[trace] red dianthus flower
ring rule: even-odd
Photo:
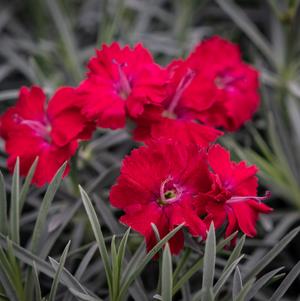
[[[0,123],[0,135],[5,141],[5,149],[9,156],[7,162],[9,170],[12,171],[17,157],[20,157],[20,171],[21,175],[26,175],[30,167],[38,155],[39,159],[33,180],[36,185],[41,186],[50,181],[60,166],[74,154],[78,146],[77,139],[88,139],[91,135],[93,127],[93,123],[87,123],[85,118],[80,114],[80,109],[73,106],[72,103],[76,101],[76,94],[73,88],[66,87],[59,89],[47,104],[45,95],[41,88],[35,86],[31,88],[22,87],[16,105],[10,108],[1,116]],[[69,167],[66,168],[65,175],[68,173]]]
[[[132,49],[128,46],[121,48],[119,44],[115,42],[109,46],[103,45],[102,49],[96,51],[96,57],[91,58],[88,64],[89,71],[87,75],[87,79],[82,82],[78,88],[81,95],[81,103],[83,112],[88,118],[97,120],[98,126],[113,129],[125,127],[126,117],[130,117],[135,118],[143,113],[144,106],[151,103],[158,104],[164,99],[166,95],[167,71],[155,63],[150,53],[140,43]]]
[[[222,133],[208,127],[222,127],[227,130],[236,130],[246,121],[250,119],[258,107],[259,103],[258,86],[258,74],[256,70],[243,62],[237,46],[219,37],[212,37],[199,44],[186,60],[174,60],[167,68],[170,78],[167,87],[167,96],[160,106],[144,106],[144,112],[136,121],[137,127],[134,133],[135,139],[144,141],[157,137],[157,133],[161,132],[164,137],[167,131],[168,124],[171,137],[173,132],[171,126],[184,133],[184,137],[203,147],[214,140]],[[212,139],[204,141],[196,138],[202,136]]]
[[[240,52],[238,47],[230,42],[219,37],[215,36],[202,42],[187,59],[187,64],[195,67],[201,75],[202,80],[201,85],[207,86],[214,85],[214,92],[210,95],[202,95],[207,97],[207,103],[211,104],[209,108],[198,116],[203,123],[216,127],[222,127],[225,129],[233,131],[237,129],[250,119],[259,106],[259,98],[258,89],[259,85],[258,78],[258,72],[252,67],[246,64],[242,61]]]
[[[269,213],[273,209],[260,201],[269,198],[268,194],[263,197],[257,197],[257,191],[258,181],[256,175],[258,169],[254,166],[246,166],[245,162],[237,163],[230,161],[230,153],[219,145],[215,145],[208,151],[208,161],[212,170],[211,175],[211,188],[209,192],[205,193],[201,193],[200,197],[196,200],[195,205],[197,207],[199,215],[205,216],[204,221],[208,226],[213,221],[217,229],[227,222],[227,227],[224,236],[228,236],[235,231],[239,229],[248,236],[252,237],[256,235],[256,223],[260,213]]]
[[[209,173],[204,154],[194,145],[184,145],[182,144],[159,141],[149,145],[132,151],[131,155],[124,159],[121,174],[116,183],[112,188],[110,195],[110,200],[112,205],[125,211],[125,215],[120,218],[121,222],[131,227],[136,231],[145,236],[148,251],[156,244],[156,239],[150,223],[154,223],[157,227],[161,238],[163,237],[178,225],[184,223],[187,228],[192,235],[205,237],[207,228],[203,221],[198,216],[193,205],[193,200],[199,192],[205,192],[209,190],[210,184]],[[184,242],[183,232],[179,231],[170,241],[170,247],[173,254],[177,254],[183,248]]]
[[[187,143],[194,143],[201,147],[207,146],[223,133],[219,131],[199,123],[198,115],[203,113],[212,105],[214,89],[213,84],[204,80],[201,73],[197,72],[195,67],[182,60],[178,60],[171,63],[167,68],[170,78],[167,88],[167,96],[160,106],[147,105],[144,109],[144,113],[136,121],[137,127],[134,132],[134,139],[139,140],[146,141],[150,139],[166,138],[172,138],[177,139],[179,136],[181,140]]]

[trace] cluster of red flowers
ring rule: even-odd
[[[217,229],[226,224],[225,237],[239,229],[248,236],[252,237],[256,235],[255,226],[259,213],[269,213],[272,209],[261,202],[269,196],[257,197],[257,186],[256,167],[252,166],[248,167],[244,162],[236,163],[231,161],[228,151],[217,144],[208,148],[200,148],[194,144],[184,144],[176,141],[163,139],[151,142],[148,145],[135,150],[124,161],[120,176],[116,184],[111,191],[110,197],[112,205],[124,210],[126,214],[120,218],[122,222],[145,236],[148,249],[154,246],[156,239],[150,223],[156,224],[161,238],[183,222],[193,236],[205,239],[209,226],[212,221]],[[184,241],[182,230],[176,234],[170,241],[170,248],[173,254],[177,254],[183,247]]]
[[[247,167],[244,162],[238,164],[230,161],[229,153],[220,146],[211,144],[222,134],[221,130],[235,131],[252,117],[259,104],[258,85],[258,74],[256,70],[243,62],[237,46],[219,37],[213,37],[200,43],[186,59],[173,60],[166,68],[155,63],[149,51],[139,44],[132,48],[126,46],[122,48],[118,43],[103,46],[89,62],[86,79],[75,88],[63,87],[57,90],[48,102],[40,87],[22,88],[17,104],[5,112],[0,119],[0,134],[6,143],[6,150],[9,155],[8,167],[11,171],[18,156],[20,160],[21,174],[26,175],[31,165],[38,155],[39,161],[33,180],[36,185],[41,186],[50,181],[60,165],[74,156],[80,140],[88,140],[97,126],[110,129],[124,128],[129,120],[134,124],[133,138],[147,145],[134,151],[124,161],[120,177],[111,192],[111,203],[126,212],[120,220],[145,236],[149,248],[156,242],[150,223],[155,223],[162,237],[177,225],[184,223],[192,235],[205,238],[208,225],[213,221],[218,229],[227,222],[226,236],[239,228],[250,237],[256,235],[255,225],[259,212],[269,213],[270,208],[260,202],[261,198],[257,197],[256,167]],[[183,245],[183,235],[180,231],[171,241],[172,253],[178,253]]]

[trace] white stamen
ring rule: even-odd
[[[253,196],[233,196],[226,202],[227,204],[240,202],[251,199],[255,200],[259,202],[260,202],[269,198],[270,198],[270,191],[268,191],[264,194],[266,195],[261,197]]]

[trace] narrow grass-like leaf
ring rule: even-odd
[[[110,230],[113,234],[122,232],[122,228],[120,224],[116,219],[111,209],[110,207],[109,209],[109,204],[105,203],[104,200],[100,199],[98,195],[97,194],[93,194],[93,199],[95,202],[95,206],[98,213],[101,219]]]
[[[89,295],[79,292],[76,290],[72,288],[69,288],[70,292],[79,300],[86,301],[103,301],[103,300],[99,298],[95,298]]]
[[[11,271],[11,278],[12,280],[18,296],[20,300],[24,300],[25,298],[23,283],[22,274],[20,266],[14,254],[12,243],[12,241],[7,238],[7,248],[6,252],[7,254],[7,258],[9,262]]]
[[[79,265],[74,275],[74,277],[79,281],[88,267],[89,264],[98,248],[97,244],[95,243],[90,247],[88,251],[84,256]],[[66,294],[63,300],[64,301],[72,301],[73,299],[71,292],[68,294]],[[71,255],[70,251],[69,253],[69,257]]]
[[[18,97],[19,93],[19,89],[14,89],[16,90],[9,90],[1,91],[0,94],[0,101],[7,101],[11,99],[16,99]]]
[[[201,294],[201,300],[206,301],[214,301],[213,289],[212,288],[208,289],[203,289],[202,287]]]
[[[123,227],[117,221],[107,203],[106,203],[97,196],[97,194],[93,194],[93,197],[95,201],[95,205],[97,212],[101,219],[108,227],[112,233],[119,233],[122,231]],[[142,287],[141,282],[136,282],[129,290],[133,297],[138,300],[146,300],[147,298]],[[124,252],[124,261],[122,258],[121,262],[126,265],[124,267],[128,266],[125,253]],[[122,264],[120,264],[120,258],[118,254],[119,265],[121,268]],[[120,248],[122,244],[122,241],[124,242],[124,235],[120,244]],[[127,275],[127,274],[124,270],[123,275]],[[124,251],[125,252],[125,248]]]
[[[244,245],[246,236],[244,235],[243,235],[231,253],[231,254],[229,258],[226,263],[225,268],[224,266],[224,271],[240,256],[242,249]]]
[[[217,252],[221,250],[227,245],[235,238],[238,233],[238,231],[236,231],[224,239],[222,239],[222,240],[218,242],[217,248],[216,250]]]
[[[251,133],[254,140],[259,149],[262,153],[268,160],[272,162],[274,159],[273,153],[269,147],[266,142],[258,131],[254,126],[253,124],[249,124],[248,123],[247,128]]]
[[[202,299],[203,291],[201,288],[199,291],[194,294],[192,301],[200,301]]]
[[[298,188],[298,184],[295,180],[299,179],[299,173],[298,171],[294,153],[292,152],[292,148],[290,142],[287,137],[289,134],[284,123],[282,115],[277,107],[273,102],[269,102],[272,103],[272,113],[269,113],[268,118],[268,133],[270,142],[278,160],[284,178],[289,179],[288,183],[290,187],[296,186],[297,190],[297,194],[299,195]],[[296,205],[299,206],[299,200]]]
[[[63,14],[56,0],[47,0],[46,3],[49,9],[49,12],[53,20],[62,42],[67,53],[66,57],[68,62],[70,63],[71,70],[75,80],[77,81],[81,80],[82,72],[79,57],[77,53],[77,49],[74,36],[67,21],[67,18]]]
[[[244,279],[245,283],[249,280],[254,277],[260,272],[278,255],[291,241],[299,232],[300,231],[300,227],[297,227],[284,237],[266,254],[259,260],[258,261],[254,267],[245,275]]]
[[[0,233],[7,235],[8,231],[7,210],[7,202],[5,185],[5,181],[3,175],[0,170]]]
[[[21,213],[27,196],[30,186],[31,182],[35,172],[38,162],[39,158],[37,157],[34,161],[29,170],[24,183],[21,189],[20,194],[19,200],[20,206],[19,205],[20,213]]]
[[[174,286],[173,291],[173,295],[193,276],[203,265],[203,257],[201,257],[194,263],[182,277],[178,280]],[[233,233],[225,239],[221,240],[218,244],[216,250],[217,252],[223,249],[232,239],[236,237],[237,233],[237,231]]]
[[[173,283],[172,270],[173,272],[172,265],[172,258],[169,245],[168,242],[165,247],[163,252],[161,278],[162,283],[161,292],[162,299],[165,301],[172,301],[172,289]]]
[[[21,273],[20,268],[14,255],[14,253],[12,247],[12,241],[10,241],[7,237],[6,239],[7,245],[7,249],[5,253],[1,247],[0,250],[0,267],[2,270],[3,275],[2,276],[5,283],[9,282],[8,287],[9,291],[11,288],[14,290],[18,300],[22,301],[25,300],[24,296],[24,292]]]
[[[232,300],[234,301],[244,301],[246,296],[250,290],[255,280],[255,278],[253,278],[249,280],[242,289],[237,297]]]
[[[19,157],[18,157],[15,164],[12,180],[11,196],[10,221],[10,231],[11,239],[18,244],[19,244],[20,240],[20,235],[19,230],[20,220],[19,199]]]
[[[82,291],[83,293],[87,294],[88,292],[88,290],[81,285],[79,281],[65,268],[63,268],[63,271],[61,275],[60,282],[60,283],[64,285],[69,289],[69,288],[73,288],[76,290]],[[53,272],[53,267],[55,271],[57,270],[59,266],[59,262],[58,262],[54,259],[50,257],[48,257],[50,261],[51,266]],[[55,274],[54,272],[50,277],[54,278]]]
[[[18,278],[19,275],[15,275],[15,268],[14,264],[10,262],[10,260],[11,254],[10,256],[5,253],[3,249],[0,248],[0,268],[2,271],[2,275],[0,281],[3,285],[4,285],[9,282],[8,287],[9,290],[13,289],[15,292],[19,300],[20,295],[18,290],[18,286],[20,282]],[[1,281],[1,279],[3,279],[3,284]]]
[[[118,255],[117,253],[118,259],[118,265],[120,266],[120,270],[121,270],[123,261],[125,254],[128,240],[131,229],[132,228],[128,228],[122,238],[118,249]]]
[[[33,262],[35,262],[37,269],[49,277],[54,278],[54,274],[55,274],[51,265],[43,260],[42,260],[37,256],[29,251],[16,244],[12,242],[12,246],[14,251],[14,255],[21,261],[30,266],[33,267]],[[69,288],[73,288],[78,291],[86,293],[86,289],[79,283],[77,279],[70,274],[65,268],[61,277],[61,283],[62,283]],[[7,244],[6,237],[0,234],[0,246],[5,249],[7,249]]]
[[[103,17],[103,22],[101,22],[101,30],[99,30],[98,37],[98,43],[111,43],[113,40],[114,34],[116,33],[117,29],[118,22],[119,22],[123,12],[124,8],[124,0],[117,0],[115,6],[114,13],[111,21],[108,15],[109,13],[107,10],[105,13],[107,15],[104,19]]]
[[[200,289],[202,290],[200,290],[195,294],[194,295],[192,301],[198,301],[202,300],[207,301],[213,301],[215,300],[213,291],[212,289],[206,290]],[[204,294],[206,296],[204,300],[203,298]],[[188,300],[190,300],[189,298]]]
[[[110,289],[111,294],[112,292],[112,274],[110,262],[108,254],[100,224],[97,217],[96,213],[90,200],[88,196],[81,186],[79,186],[79,188],[84,206],[88,216],[93,232],[97,242],[98,246],[103,262],[107,278],[108,285]]]
[[[82,204],[80,199],[78,199],[74,204],[70,205],[67,206],[67,207],[62,214],[62,223],[59,228],[55,231],[49,234],[46,241],[41,248],[41,252],[40,250],[39,255],[42,259],[48,258],[47,257],[50,251],[53,247],[63,231],[69,223],[81,206]]]
[[[183,254],[180,259],[173,274],[173,281],[175,281],[185,265],[191,253],[191,249],[189,248],[185,248]]]
[[[136,269],[137,265],[141,262],[144,256],[145,252],[145,247],[144,243],[141,243],[140,245],[133,255],[130,260],[127,264],[122,272],[122,284],[128,276],[132,271]]]
[[[270,284],[277,282],[278,280],[282,280],[286,275],[286,273],[284,272],[282,273],[281,273],[277,275],[274,276],[272,280],[271,278]]]
[[[35,295],[35,300],[38,301],[42,301],[41,287],[40,284],[38,274],[38,272],[35,262],[33,262],[33,277],[34,281]]]
[[[37,219],[34,228],[31,241],[31,245],[30,250],[34,253],[38,252],[38,248],[41,238],[46,222],[48,212],[53,200],[56,193],[58,189],[62,179],[62,177],[66,167],[66,162],[65,162],[56,173],[47,189],[47,190],[43,199],[41,205]]]
[[[61,276],[66,260],[71,241],[69,241],[64,250],[60,259],[59,265],[56,271],[51,288],[49,297],[49,301],[55,301],[57,291]],[[49,259],[52,264],[52,258],[49,258]]]
[[[233,1],[229,0],[223,1],[225,0],[215,0],[218,4],[230,17],[244,32],[256,46],[264,55],[267,60],[274,66],[278,66],[272,50],[269,44],[241,8],[240,9]]]
[[[256,297],[257,292],[273,278],[277,273],[283,269],[283,267],[282,267],[280,268],[279,268],[269,272],[256,281],[248,293],[245,298],[245,301],[250,301],[255,295]]]
[[[202,300],[206,300],[209,298],[209,294],[208,296],[210,290],[213,286],[214,274],[215,270],[216,250],[216,244],[215,231],[213,223],[211,223],[206,242],[205,247],[204,259],[203,266],[203,272],[202,287],[203,293]]]
[[[0,265],[3,269],[5,272],[6,270],[9,275],[14,272],[13,271],[10,263],[8,259],[6,254],[2,248],[0,248]]]
[[[74,277],[75,275],[76,279],[80,279],[88,266],[98,247],[97,244],[93,244],[95,245],[92,245],[81,261],[76,271]]]
[[[5,271],[4,270],[1,264],[0,265],[0,281],[3,287],[6,294],[6,295],[10,301],[19,301],[19,300],[16,294],[16,290],[13,286],[11,282],[10,278],[7,272]]]
[[[287,275],[276,290],[270,299],[270,301],[277,301],[281,300],[284,295],[293,282],[298,276],[300,273],[300,260],[292,269]]]
[[[28,64],[27,60],[18,54],[14,48],[13,50],[13,47],[7,43],[2,43],[0,50],[1,55],[12,67],[20,72],[30,81],[28,82],[36,82],[36,79],[32,69]],[[13,91],[8,91],[11,92]]]
[[[67,162],[65,162],[59,169],[56,173],[48,187],[45,194],[40,207],[38,215],[36,220],[31,239],[30,251],[35,254],[39,254],[41,250],[39,250],[39,246],[41,241],[43,232],[45,228],[49,209],[50,208],[55,195],[60,185],[62,178],[64,172],[66,167]],[[28,299],[32,299],[33,290],[32,279],[33,281],[32,274],[32,269],[29,269],[26,278],[28,279],[26,283],[26,294]]]
[[[127,244],[128,239],[130,232],[130,228],[128,228],[123,237],[120,243],[117,254],[117,263],[116,263],[118,268],[117,272],[117,280],[118,278],[117,287],[119,291],[121,279],[122,266],[125,255]]]
[[[120,279],[120,267],[118,264],[117,252],[116,248],[115,235],[113,235],[111,242],[111,258],[112,276],[112,299],[114,300],[117,298],[119,289]]]
[[[158,228],[157,227],[154,223],[151,223],[151,227],[154,233],[154,235],[156,239],[156,243],[160,241],[161,240]],[[162,265],[161,262],[162,264],[161,258],[162,254],[162,250],[160,250],[158,255],[160,259],[159,260],[159,276],[160,278],[161,276],[162,269]],[[159,277],[158,281],[158,286],[157,290],[160,291],[161,280]]]
[[[233,278],[232,291],[232,295],[234,301],[239,295],[243,288],[243,285],[240,271],[238,267],[238,265],[235,270],[234,276]]]
[[[219,293],[221,289],[228,279],[234,270],[237,266],[240,261],[243,257],[243,255],[242,255],[234,261],[228,266],[225,267],[221,275],[216,283],[214,287],[214,294],[215,296]]]
[[[151,226],[157,241],[158,242],[159,242],[161,238],[160,237],[159,231],[157,227],[154,223],[151,223]]]
[[[298,143],[295,144],[299,147],[300,139],[300,107],[296,98],[290,95],[288,98],[287,106],[289,114],[289,119],[296,139],[294,140]]]
[[[170,232],[157,243],[147,254],[140,262],[136,265],[135,269],[130,271],[129,276],[125,277],[120,290],[119,300],[123,300],[124,297],[127,292],[129,287],[139,274],[143,271],[144,267],[148,264],[153,257],[165,244],[167,242],[179,231],[181,230],[184,225],[185,224],[181,224],[178,226]]]

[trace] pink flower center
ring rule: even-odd
[[[124,67],[128,66],[127,65],[126,63],[119,63],[115,60],[114,59],[113,63],[117,64],[118,71],[119,77],[119,81],[117,86],[117,90],[120,97],[124,100],[126,100],[130,94],[131,92],[131,86],[130,81],[124,71]]]
[[[182,192],[182,191],[177,185],[173,183],[172,179],[169,177],[163,182],[162,183],[160,189],[160,195],[158,199],[157,198],[157,203],[162,206],[171,204],[178,201],[180,199]]]
[[[242,202],[246,200],[251,200],[249,199],[255,200],[259,202],[263,201],[270,198],[271,193],[269,192],[271,191],[266,191],[265,195],[261,197],[255,196],[233,196],[228,200],[225,202],[228,204],[240,202]]]
[[[32,129],[38,136],[40,136],[49,142],[51,139],[50,133],[52,129],[50,124],[49,122],[45,123],[40,121],[34,120],[28,120],[16,114],[14,117],[16,122],[17,122],[20,124],[25,125]]]
[[[182,95],[188,86],[190,85],[196,74],[192,69],[188,69],[186,73],[182,78],[178,85],[174,94],[169,104],[168,108],[164,111],[163,116],[169,118],[175,119],[176,117],[175,110],[179,103],[182,96]]]

